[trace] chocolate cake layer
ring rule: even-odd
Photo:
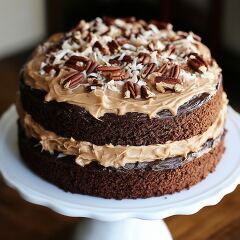
[[[84,109],[78,106],[67,103],[60,103],[55,101],[47,102],[44,101],[45,92],[39,90],[33,89],[26,85],[21,80],[20,89],[20,95],[22,104],[25,111],[31,115],[34,120],[40,124],[46,129],[64,137],[72,137],[77,140],[86,141],[99,145],[109,144],[118,145],[135,145],[135,146],[166,143],[168,141],[175,141],[190,138],[196,135],[200,134],[208,129],[216,119],[222,106],[222,83],[218,87],[218,91],[213,97],[209,99],[207,94],[201,94],[179,108],[177,116],[173,116],[170,112],[165,110],[159,113],[157,118],[149,118],[147,114],[132,112],[123,115],[119,115],[108,113],[99,119],[95,118]]]
[[[58,158],[56,154],[52,155],[45,151],[41,151],[41,146],[35,146],[39,142],[34,139],[30,139],[26,137],[21,127],[19,129],[19,145],[21,154],[23,159],[32,170],[43,178],[65,190],[74,193],[78,193],[108,198],[122,199],[125,198],[144,198],[173,193],[189,187],[197,183],[206,177],[208,173],[214,170],[224,151],[224,143],[223,136],[219,143],[210,151],[178,168],[174,169],[167,169],[165,170],[148,167],[153,163],[145,164],[138,168],[106,168],[94,162],[84,167],[82,167],[76,164],[73,156],[69,156]]]

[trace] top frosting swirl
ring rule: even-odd
[[[217,64],[212,58],[209,50],[197,35],[180,31],[176,32],[172,30],[172,25],[154,21],[148,22],[132,18],[126,19],[97,18],[90,22],[81,21],[74,29],[64,34],[55,34],[44,43],[38,47],[25,68],[25,83],[34,88],[46,91],[45,101],[51,101],[66,102],[83,107],[98,119],[106,113],[124,114],[128,112],[138,112],[145,113],[152,117],[162,110],[167,109],[175,115],[179,107],[195,96],[206,92],[211,96],[215,94],[221,71]]]

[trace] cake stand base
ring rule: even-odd
[[[100,221],[92,219],[87,219],[83,218],[77,228],[73,239],[76,240],[124,240],[136,240],[134,239],[141,240],[172,240],[171,235],[166,225],[163,220],[148,220],[134,219],[132,218],[124,220],[119,221],[109,222]]]

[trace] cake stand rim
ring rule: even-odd
[[[60,199],[52,199],[18,182],[13,175],[9,175],[2,165],[0,163],[0,171],[6,183],[11,187],[17,190],[22,197],[29,202],[47,207],[63,215],[74,217],[86,217],[98,220],[107,221],[115,221],[130,218],[136,218],[148,220],[155,220],[179,214],[184,215],[194,214],[195,213],[205,206],[215,205],[227,194],[228,194],[234,190],[240,182],[240,167],[234,171],[234,174],[231,174],[231,178],[226,180],[222,183],[224,187],[214,194],[202,199],[195,203],[190,202],[190,205],[185,203],[183,207],[183,203],[175,204],[175,206],[168,209],[163,209],[159,206],[149,208],[149,207],[144,208],[142,207],[133,209],[123,208],[101,208],[93,206],[88,206],[79,204],[78,207],[70,205]],[[2,152],[3,144],[6,139],[5,135],[10,125],[16,120],[15,106],[12,105],[2,116],[0,122],[0,131],[1,135],[0,142],[0,152]],[[228,108],[229,118],[235,126],[240,137],[240,115],[229,106]],[[143,199],[137,199],[131,201],[138,201]],[[104,199],[104,201],[111,201],[113,200]],[[90,197],[97,200],[100,198]],[[229,182],[226,187],[226,181]],[[120,202],[119,200],[114,200]],[[41,181],[45,181],[41,179]]]

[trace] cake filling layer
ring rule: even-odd
[[[154,165],[152,162],[135,164],[129,164],[125,167],[115,168],[111,167],[107,168],[100,166],[96,161],[83,167],[76,164],[74,157],[69,155],[58,159],[58,152],[52,155],[45,151],[41,152],[41,146],[36,146],[37,141],[26,137],[23,130],[20,125],[19,132],[19,141],[20,151],[24,162],[36,173],[45,179],[55,184],[66,191],[77,193],[93,195],[108,198],[115,198],[119,199],[126,198],[152,197],[175,192],[189,187],[205,178],[208,173],[212,172],[220,159],[224,150],[224,138],[207,153],[195,158],[190,162],[181,166],[177,165],[177,169],[172,169],[173,166],[159,166],[167,161],[156,161]]]
[[[21,121],[29,137],[33,137],[40,140],[43,149],[50,152],[57,151],[67,155],[76,155],[76,163],[82,166],[86,165],[93,161],[96,161],[103,166],[107,167],[111,166],[116,167],[124,166],[128,163],[145,162],[150,162],[159,159],[163,160],[172,157],[181,156],[186,157],[189,153],[198,152],[201,150],[203,145],[210,139],[215,139],[222,135],[224,130],[224,126],[227,108],[227,100],[225,92],[223,95],[223,106],[216,121],[211,125],[207,131],[201,134],[185,140],[169,142],[165,144],[161,144],[142,146],[124,146],[108,144],[101,146],[96,145],[89,142],[81,141],[77,141],[72,138],[65,138],[46,130],[32,119],[30,115],[26,113],[22,117]]]

